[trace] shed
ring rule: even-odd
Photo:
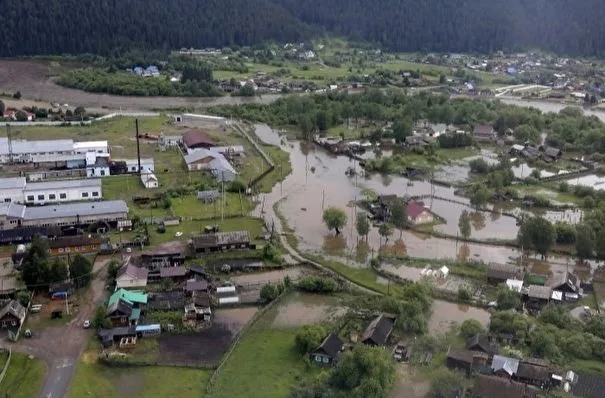
[[[189,130],[184,133],[182,137],[183,144],[188,148],[207,148],[215,146],[214,142],[210,135],[206,132],[199,130]]]
[[[519,360],[515,358],[506,357],[498,355],[494,355],[491,366],[492,369],[495,374],[502,373],[506,374],[510,377],[516,373],[518,369],[519,365]]]
[[[223,305],[238,304],[240,301],[238,296],[231,296],[229,297],[224,297],[218,298],[218,303],[219,305]]]
[[[311,352],[311,358],[314,363],[324,365],[331,365],[337,362],[344,345],[341,339],[337,335],[337,334],[333,332],[326,336],[320,345],[316,349]]]
[[[507,279],[506,282],[506,284],[509,289],[518,293],[520,293],[522,289],[523,285],[523,281],[521,280],[511,279]]]
[[[449,274],[449,269],[448,267],[444,265],[439,269],[439,273],[441,278],[446,278]]]
[[[467,342],[467,349],[472,351],[476,351],[483,352],[491,356],[497,354],[498,354],[498,345],[494,342],[492,340],[491,336],[484,334],[477,334],[469,339]]]
[[[198,191],[197,194],[197,198],[204,203],[212,203],[216,202],[219,198],[220,196],[218,190],[209,190],[205,191]]]
[[[475,381],[471,396],[474,398],[528,398],[533,395],[527,395],[527,388],[524,384],[502,378],[491,376],[479,375]]]
[[[135,329],[137,336],[137,337],[150,336],[157,335],[161,334],[161,325],[159,324],[151,324],[147,325],[137,325]]]
[[[521,268],[511,265],[492,262],[488,264],[487,279],[489,283],[493,284],[497,284],[502,283],[509,279],[521,279]]]
[[[465,349],[448,349],[446,360],[446,365],[449,369],[460,370],[470,373],[473,368],[487,367],[488,355],[482,352]]]

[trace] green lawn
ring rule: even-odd
[[[570,369],[572,369],[576,372],[581,372],[598,373],[601,375],[605,375],[605,365],[602,361],[592,360],[576,360],[569,364]]]
[[[210,397],[219,398],[245,397],[252,398],[281,398],[288,397],[292,388],[307,379],[311,378],[321,370],[308,365],[295,350],[295,336],[298,328],[286,329],[273,329],[271,324],[279,308],[272,308],[247,331],[232,354],[225,363],[217,378]]]
[[[172,367],[111,368],[95,363],[80,362],[77,367],[68,396],[74,398],[87,397],[110,398],[162,398],[166,397],[197,398],[204,396],[204,389],[210,374],[209,370]]]
[[[11,361],[5,378],[0,386],[0,394],[12,398],[27,398],[36,397],[40,391],[46,374],[46,366],[44,362],[38,359],[29,359],[28,355],[20,353],[13,352]]]

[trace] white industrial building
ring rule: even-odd
[[[13,178],[4,178],[0,179],[0,201],[5,202],[36,204],[40,204],[64,202],[88,200],[100,200],[102,197],[102,185],[100,179],[55,180],[42,182],[27,182],[24,177],[15,177]]]
[[[183,157],[189,171],[194,171],[201,170],[210,171],[217,180],[222,181],[232,181],[237,175],[236,171],[225,157],[220,153],[216,152],[212,149],[197,149],[191,151]]]
[[[128,173],[139,173],[138,164],[138,159],[112,159],[113,162],[122,162],[126,163]],[[148,170],[154,172],[154,158],[141,158],[141,171],[145,171]]]
[[[142,182],[145,188],[149,189],[154,188],[158,188],[159,184],[157,178],[152,171],[148,170],[143,170],[140,175],[141,182]]]
[[[10,145],[7,137],[0,137],[0,163],[4,164],[9,162],[22,163],[54,163],[63,162],[67,163],[67,167],[75,167],[78,165],[84,165],[86,160],[84,155],[88,152],[103,153],[109,153],[109,146],[107,141],[74,142],[70,139],[48,140],[38,140],[30,141],[18,139],[12,139]]]

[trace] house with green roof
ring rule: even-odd
[[[147,294],[143,291],[138,290],[134,290],[118,289],[110,296],[109,301],[109,305],[121,299],[131,304],[135,304],[142,305],[147,304],[148,300]]]
[[[140,317],[142,308],[147,302],[147,294],[141,291],[130,291],[122,289],[119,289],[110,297],[107,308],[107,317],[113,327],[126,326],[136,326]]]

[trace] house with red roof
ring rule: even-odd
[[[19,112],[19,110],[10,108],[8,108],[4,110],[3,118],[16,121],[17,119],[17,112]],[[34,121],[35,119],[35,114],[32,113],[27,111],[22,111],[27,117],[27,121]]]
[[[406,214],[410,223],[415,225],[422,224],[432,223],[434,220],[434,216],[429,210],[425,208],[423,203],[411,200],[406,204]]]
[[[189,130],[184,133],[182,139],[184,146],[188,149],[208,148],[216,146],[211,136],[207,133],[203,131],[199,130]]]

